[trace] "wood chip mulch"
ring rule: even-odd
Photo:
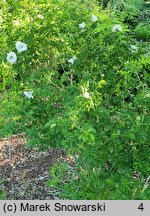
[[[0,191],[6,191],[6,199],[21,200],[52,200],[59,199],[59,191],[51,187],[47,187],[45,183],[50,177],[49,173],[50,169],[54,163],[60,159],[64,160],[65,156],[64,152],[60,149],[53,149],[49,148],[44,152],[39,152],[38,148],[26,148],[26,142],[24,134],[18,134],[11,137],[9,142],[7,139],[0,140],[0,180],[4,180],[3,184],[0,184]]]

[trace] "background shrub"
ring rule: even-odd
[[[136,26],[135,30],[135,34],[137,38],[138,39],[146,41],[149,41],[150,39],[150,24],[148,23],[140,23]]]

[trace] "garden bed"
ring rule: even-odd
[[[46,181],[50,178],[49,173],[50,167],[59,159],[61,159],[65,156],[61,149],[49,149],[44,152],[39,152],[37,148],[31,149],[27,149],[25,144],[26,144],[25,138],[23,134],[13,135],[10,141],[11,145],[10,150],[8,144],[8,140],[0,140],[0,179],[5,181],[1,185],[0,191],[5,191],[7,199],[21,199],[19,200],[28,199],[59,199],[59,192],[53,188],[45,186]]]

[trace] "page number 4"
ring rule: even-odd
[[[144,209],[143,203],[141,203],[138,208],[139,210],[143,211]]]

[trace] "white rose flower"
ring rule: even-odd
[[[91,17],[92,22],[96,22],[98,20],[97,15],[96,17],[93,13]]]
[[[17,26],[21,25],[20,24],[19,20],[13,20],[12,23],[13,21],[13,25]]]
[[[12,52],[7,53],[7,61],[11,64],[15,63],[17,61],[17,57],[15,53],[11,51]]]
[[[36,16],[40,19],[44,19],[43,15],[39,14]]]
[[[71,57],[68,61],[69,63],[74,64],[74,61],[78,58],[74,57],[72,59]]]
[[[79,24],[79,27],[82,29],[84,29],[86,26],[85,22],[83,22]]]
[[[24,94],[26,97],[30,99],[31,98],[33,98],[33,94],[32,96],[33,92],[29,92],[25,91]]]
[[[138,52],[138,47],[134,45],[130,45],[130,50],[133,54],[134,53]]]
[[[89,98],[90,97],[88,92],[86,92],[83,94],[84,98]]]
[[[114,25],[112,29],[112,32],[121,31],[123,30],[120,24],[116,24],[118,25]]]
[[[16,48],[19,53],[20,53],[27,50],[27,45],[25,43],[18,41],[16,43]]]

